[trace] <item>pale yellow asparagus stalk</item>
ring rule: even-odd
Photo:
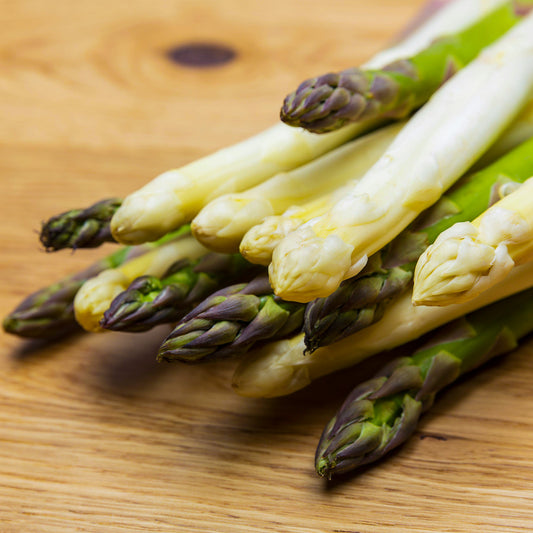
[[[420,212],[434,203],[495,140],[513,120],[528,101],[533,87],[533,14],[530,14],[446,83],[420,111],[408,122],[383,156],[354,187],[351,192],[324,215],[304,225],[290,234],[275,248],[269,268],[271,283],[277,295],[287,300],[307,302],[315,298],[328,296],[346,279],[358,273],[365,265],[368,257],[380,249],[405,228]]]
[[[290,206],[312,200],[332,191],[352,180],[360,178],[377,161],[397,135],[404,123],[400,122],[380,129],[341,146],[314,160],[291,171],[280,173],[258,185],[239,193],[227,194],[219,197],[207,204],[193,220],[191,226],[193,234],[202,244],[215,251],[223,253],[236,253],[239,249],[239,245],[245,233],[256,224],[260,224],[266,217],[283,213]]]
[[[111,221],[112,234],[117,241],[126,244],[138,244],[155,240],[191,220],[208,202],[221,195],[241,191],[254,186],[280,172],[291,170],[320,156],[375,126],[375,121],[352,124],[334,132],[318,135],[280,123],[246,140],[202,158],[183,167],[165,172],[138,190],[127,196]],[[413,55],[426,47],[436,38],[452,31],[458,31],[474,23],[496,6],[502,4],[502,0],[459,0],[445,7],[401,42],[369,60],[363,67],[370,68],[380,68],[394,60]]]
[[[261,223],[254,226],[243,236],[240,246],[240,252],[249,262],[268,266],[271,261],[273,250],[280,243],[282,239],[308,221],[325,213],[345,194],[349,192],[351,186],[348,184],[307,203],[291,207],[281,215],[269,216]]]
[[[513,268],[520,264],[533,259],[533,177],[519,187],[489,208],[481,215],[471,222],[457,223],[439,235],[435,242],[421,255],[417,263],[414,276],[413,303],[417,305],[430,305],[445,306],[470,300],[505,278]]]
[[[140,189],[129,195],[111,220],[111,231],[116,240],[123,243],[134,244],[155,240],[192,219],[207,203],[221,195],[241,191],[254,186],[277,173],[293,169],[314,159],[365,131],[368,124],[353,126],[320,136],[280,123],[247,140],[214,153],[178,169],[170,170],[160,175]]]
[[[348,184],[334,191],[308,203],[290,208],[281,215],[268,217],[261,223],[251,228],[244,236],[241,242],[240,252],[250,262],[268,266],[271,261],[274,248],[289,234],[310,220],[323,215],[338,201],[344,197],[350,191],[350,185]],[[526,140],[533,135],[533,101],[530,101],[527,106],[484,155],[482,159],[483,165],[476,163],[476,168],[483,168]]]
[[[175,261],[185,258],[196,259],[208,251],[190,235],[186,235],[158,247],[116,268],[104,270],[98,275],[85,282],[76,295],[74,302],[74,309],[76,321],[86,330],[92,332],[104,331],[100,326],[100,322],[105,312],[115,297],[127,288],[134,279],[143,275],[162,276]]]
[[[287,395],[305,387],[317,378],[354,365],[371,356],[407,343],[436,328],[465,314],[533,286],[533,261],[515,268],[509,276],[490,290],[467,302],[443,307],[412,306],[411,294],[407,293],[400,297],[388,307],[382,319],[371,326],[334,344],[320,348],[311,354],[304,355],[303,333],[289,339],[268,344],[243,358],[234,373],[232,386],[238,394],[251,397],[271,397]]]

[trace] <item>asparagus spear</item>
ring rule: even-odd
[[[161,346],[158,356],[159,361],[179,361],[193,363],[226,357],[245,352],[255,343],[261,340],[270,340],[290,335],[301,328],[304,308],[301,304],[281,301],[272,294],[267,274],[258,277],[247,284],[239,284],[227,287],[214,293],[182,319]]]
[[[349,194],[324,215],[291,233],[275,248],[269,269],[271,282],[276,294],[287,300],[305,302],[331,294],[342,282],[361,271],[369,257],[398,235],[420,212],[435,202],[494,141],[526,104],[533,87],[533,14],[529,14],[442,87],[426,105],[408,122],[383,156],[352,189]]]
[[[350,185],[345,185],[312,201],[299,205],[293,206],[280,215],[266,217],[261,223],[250,228],[243,237],[240,244],[240,252],[251,262],[268,266],[271,261],[273,251],[283,238],[306,222],[327,212],[342,195],[344,191],[348,191]]]
[[[134,279],[142,275],[162,276],[175,261],[184,258],[194,260],[207,252],[190,234],[181,234],[178,238],[170,240],[163,238],[164,243],[145,254],[123,265],[102,271],[95,277],[87,281],[80,289],[76,295],[74,302],[74,309],[76,320],[85,330],[95,332],[103,331],[100,323],[105,312],[115,297],[125,290],[132,283]]]
[[[293,170],[278,174],[262,183],[243,192],[223,195],[208,203],[193,220],[191,226],[194,235],[205,246],[218,252],[231,253],[238,251],[240,243],[245,233],[256,224],[261,223],[266,217],[282,213],[290,206],[312,200],[345,184],[348,180],[352,183],[361,177],[380,157],[401,129],[403,123],[388,126],[345,144],[312,161]]]
[[[439,235],[434,244],[424,251],[417,263],[414,278],[413,302],[418,305],[447,305],[467,300],[488,289],[505,277],[514,266],[533,259],[533,177],[492,206],[471,222],[457,223]],[[533,150],[523,155],[533,160]],[[533,167],[529,173],[533,175]]]
[[[67,248],[91,248],[100,246],[103,242],[116,242],[111,234],[109,223],[112,217],[122,203],[122,199],[112,198],[99,201],[86,209],[74,209],[55,216],[42,224],[40,235],[40,240],[47,251],[55,251]]]
[[[105,312],[101,324],[103,328],[118,331],[138,332],[147,330],[159,324],[177,321],[194,306],[223,285],[231,284],[238,280],[247,279],[259,270],[258,267],[247,262],[238,254],[229,255],[210,253],[196,260],[185,258],[174,263],[162,278],[146,275],[136,278],[127,289],[116,297]]]
[[[278,173],[291,170],[314,159],[375,126],[367,121],[330,134],[324,138],[302,130],[294,129],[280,123],[261,133],[242,142],[221,150],[178,169],[169,170],[128,196],[111,220],[111,230],[115,239],[125,244],[136,244],[154,240],[184,224],[191,221],[206,204],[222,195],[241,191],[255,186]]]
[[[75,319],[74,312],[74,298],[78,291],[84,283],[106,269],[115,268],[121,265],[142,253],[147,247],[125,247],[98,261],[81,272],[63,279],[30,295],[19,304],[3,321],[3,327],[6,332],[23,337],[48,339],[56,338],[81,329]]]
[[[410,293],[405,293],[394,300],[388,308],[379,322],[332,345],[320,348],[310,355],[304,355],[305,346],[302,334],[286,339],[270,343],[250,354],[239,363],[233,378],[233,386],[236,392],[244,396],[257,397],[270,397],[290,394],[310,384],[313,380],[341,369],[349,367],[374,354],[397,347],[463,315],[533,286],[533,261],[516,267],[506,279],[472,300],[459,304],[443,307],[412,306]]]
[[[320,475],[328,478],[378,460],[408,439],[416,430],[420,415],[432,406],[436,394],[463,374],[476,368],[495,356],[508,352],[516,347],[519,339],[533,330],[533,290],[530,289],[468,315],[451,323],[432,334],[431,339],[411,356],[399,358],[390,363],[372,379],[357,386],[349,395],[337,413],[326,426],[318,444],[315,460],[316,471]]]
[[[333,343],[379,320],[389,300],[409,288],[417,260],[427,247],[445,230],[458,223],[474,219],[492,204],[517,187],[533,174],[533,136],[525,142],[484,169],[462,179],[434,205],[425,211],[405,230],[388,245],[372,256],[366,268],[358,275],[343,282],[331,296],[314,300],[307,305],[304,326],[306,348],[311,352],[319,347]],[[417,293],[415,283],[415,301]]]
[[[508,1],[462,31],[442,37],[413,57],[395,61],[378,70],[351,68],[338,73],[330,73],[304,81],[296,90],[285,98],[280,115],[282,120],[289,125],[302,127],[318,134],[338,129],[350,122],[380,117],[404,117],[425,103],[431,96],[448,78],[475,58],[481,50],[500,37],[520,20],[524,13],[513,1]],[[533,7],[533,2],[527,0],[520,5]]]
[[[190,220],[210,201],[223,194],[241,191],[254,186],[282,171],[291,170],[320,156],[376,126],[375,120],[348,126],[338,131],[323,135],[317,135],[280,123],[247,140],[214,153],[184,167],[166,172],[126,198],[123,204],[111,221],[112,234],[117,240],[125,244],[135,244],[156,239]],[[397,45],[377,55],[366,64],[370,68],[379,68],[396,59],[413,55],[426,47],[436,38],[452,30],[466,27],[483,16],[495,4],[501,0],[459,0],[455,6],[446,7]]]

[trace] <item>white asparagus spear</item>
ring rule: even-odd
[[[292,206],[281,215],[269,216],[261,223],[254,226],[243,236],[240,246],[240,252],[246,259],[252,263],[268,266],[271,261],[273,251],[282,239],[308,221],[325,213],[349,190],[350,185],[345,185],[334,191],[302,205]]]
[[[254,186],[277,173],[293,169],[314,159],[365,131],[369,124],[356,124],[329,134],[320,136],[280,123],[238,144],[216,152],[181,168],[167,171],[127,197],[112,219],[111,230],[116,240],[125,244],[136,244],[157,239],[191,220],[210,201],[224,194],[241,191]]]
[[[439,235],[435,242],[422,254],[417,263],[414,278],[413,301],[414,305],[433,305],[444,306],[470,300],[506,277],[515,266],[533,259],[533,179],[532,177],[471,222],[458,223]]]
[[[334,344],[320,348],[311,354],[304,355],[305,346],[302,333],[290,339],[270,343],[258,350],[249,353],[239,364],[234,374],[232,386],[238,394],[251,397],[271,397],[287,395],[305,387],[317,378],[354,365],[363,360],[380,352],[394,348],[411,341],[432,330],[465,314],[533,286],[533,261],[518,267],[504,280],[476,298],[464,303],[441,307],[412,306],[410,293],[404,294],[389,306],[381,320],[369,327]]]
[[[254,186],[280,172],[293,169],[314,159],[367,131],[376,121],[369,123],[356,123],[330,133],[318,135],[280,123],[246,140],[202,158],[183,167],[165,172],[127,197],[112,219],[111,229],[116,241],[126,244],[138,244],[155,240],[189,221],[209,202],[220,195],[241,191]],[[368,68],[379,68],[394,60],[410,56],[420,51],[441,35],[468,27],[505,0],[458,0],[444,7],[403,41],[372,58],[364,66]]]
[[[260,223],[268,216],[280,214],[292,205],[312,200],[345,184],[349,180],[358,180],[378,160],[403,126],[404,121],[380,129],[341,146],[314,160],[291,171],[278,174],[258,185],[239,193],[223,195],[208,203],[192,221],[191,228],[194,236],[207,247],[220,253],[236,253],[239,249],[239,245],[245,233],[253,226]]]
[[[311,221],[289,235],[275,248],[269,270],[271,283],[276,294],[287,300],[307,302],[315,298],[328,296],[346,279],[358,273],[364,266],[368,257],[389,242],[423,210],[435,202],[487,149],[525,106],[533,88],[533,13],[526,17],[445,84],[407,124],[383,156],[354,187],[351,192],[324,215]]]

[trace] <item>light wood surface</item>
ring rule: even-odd
[[[313,473],[313,455],[320,432],[353,385],[377,367],[377,361],[321,381],[290,397],[273,400],[251,400],[238,397],[229,388],[233,362],[200,366],[156,365],[154,355],[166,327],[141,335],[84,335],[46,346],[1,334],[0,362],[0,529],[1,533],[52,532],[332,532],[342,533],[435,532],[533,532],[533,371],[531,342],[444,393],[410,442],[384,462],[337,483],[327,484]],[[108,196],[123,196],[160,172],[185,163],[274,124],[283,95],[308,75],[360,63],[388,42],[420,8],[423,0],[268,0],[131,0],[127,1],[7,0],[0,1],[0,266],[0,313],[5,316],[24,295],[84,266],[111,249],[44,255],[34,233],[43,218]],[[198,69],[180,67],[165,57],[168,49],[190,41],[218,42],[236,49],[237,59],[223,67]]]

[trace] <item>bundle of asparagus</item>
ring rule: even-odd
[[[275,293],[286,299],[304,302],[331,294],[344,280],[360,272],[371,255],[380,249],[442,195],[490,145],[529,99],[533,83],[532,41],[529,36],[533,28],[533,16],[527,16],[446,83],[408,123],[380,159],[350,191],[326,213],[288,235],[274,250],[269,270]],[[505,104],[500,101],[501,90],[506,93]],[[485,126],[480,132],[479,125],[482,120]]]
[[[510,350],[529,329],[533,300],[533,262],[529,262],[533,219],[529,200],[533,171],[533,26],[532,1],[455,0],[398,45],[377,55],[363,67],[306,81],[283,102],[282,119],[311,131],[279,124],[243,142],[162,175],[123,199],[111,199],[54,216],[42,226],[40,239],[47,251],[96,247],[105,242],[120,248],[83,272],[60,281],[28,297],[3,322],[6,332],[28,337],[58,337],[72,330],[141,332],[163,323],[175,324],[156,355],[159,361],[203,362],[240,355],[233,379],[233,388],[241,395],[271,397],[292,393],[321,376],[352,365],[369,356],[415,339],[454,320],[459,320],[410,357],[397,361],[369,382],[358,386],[325,430],[317,451],[317,473],[327,477],[379,458],[412,434],[421,412],[430,406],[438,390],[495,354]]]
[[[266,217],[281,214],[295,203],[312,202],[329,193],[336,196],[337,189],[341,186],[356,183],[379,158],[401,129],[401,123],[379,129],[375,132],[345,144],[321,157],[292,171],[279,174],[241,193],[223,195],[207,204],[191,223],[193,233],[197,239],[209,248],[222,252],[237,252],[245,233],[256,225],[262,223]],[[241,247],[242,254],[253,262],[253,247],[247,255]]]

